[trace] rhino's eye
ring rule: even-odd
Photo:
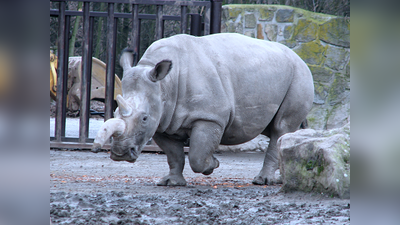
[[[142,119],[143,121],[147,121],[148,117],[146,116],[145,115]]]

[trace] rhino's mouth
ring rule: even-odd
[[[110,158],[115,161],[125,161],[129,162],[134,163],[138,157],[138,155],[137,148],[133,147],[134,148],[129,148],[129,150],[122,154],[119,154],[112,151],[111,152]]]

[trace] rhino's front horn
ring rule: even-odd
[[[132,113],[132,109],[126,101],[121,95],[117,95],[117,98],[116,98],[118,105],[119,109],[119,113],[120,112],[122,116],[126,117],[131,115]]]
[[[95,139],[93,143],[92,149],[91,151],[97,153],[105,143],[111,136],[118,136],[124,133],[126,126],[125,120],[114,118],[111,119],[107,120],[101,127],[97,134]]]

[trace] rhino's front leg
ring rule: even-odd
[[[220,143],[223,132],[223,129],[217,124],[213,122],[203,121],[197,121],[194,125],[191,132],[190,139],[189,161],[192,169],[195,173],[203,173],[204,175],[208,175],[212,173],[215,168],[219,167],[219,162],[213,155],[213,153]]]
[[[185,162],[184,147],[183,142],[171,139],[166,136],[162,134],[158,134],[156,133],[153,138],[157,144],[165,153],[167,155],[167,159],[170,169],[169,175],[163,177],[161,181],[156,185],[161,186],[186,186],[186,181],[182,174],[184,167]]]

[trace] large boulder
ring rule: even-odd
[[[286,192],[293,191],[315,192],[327,194],[330,196],[337,196],[341,198],[350,198],[350,122],[343,127],[329,130],[322,130],[318,131],[311,129],[306,129],[283,135],[278,141],[278,146],[280,165],[280,171],[283,183],[282,190]]]

